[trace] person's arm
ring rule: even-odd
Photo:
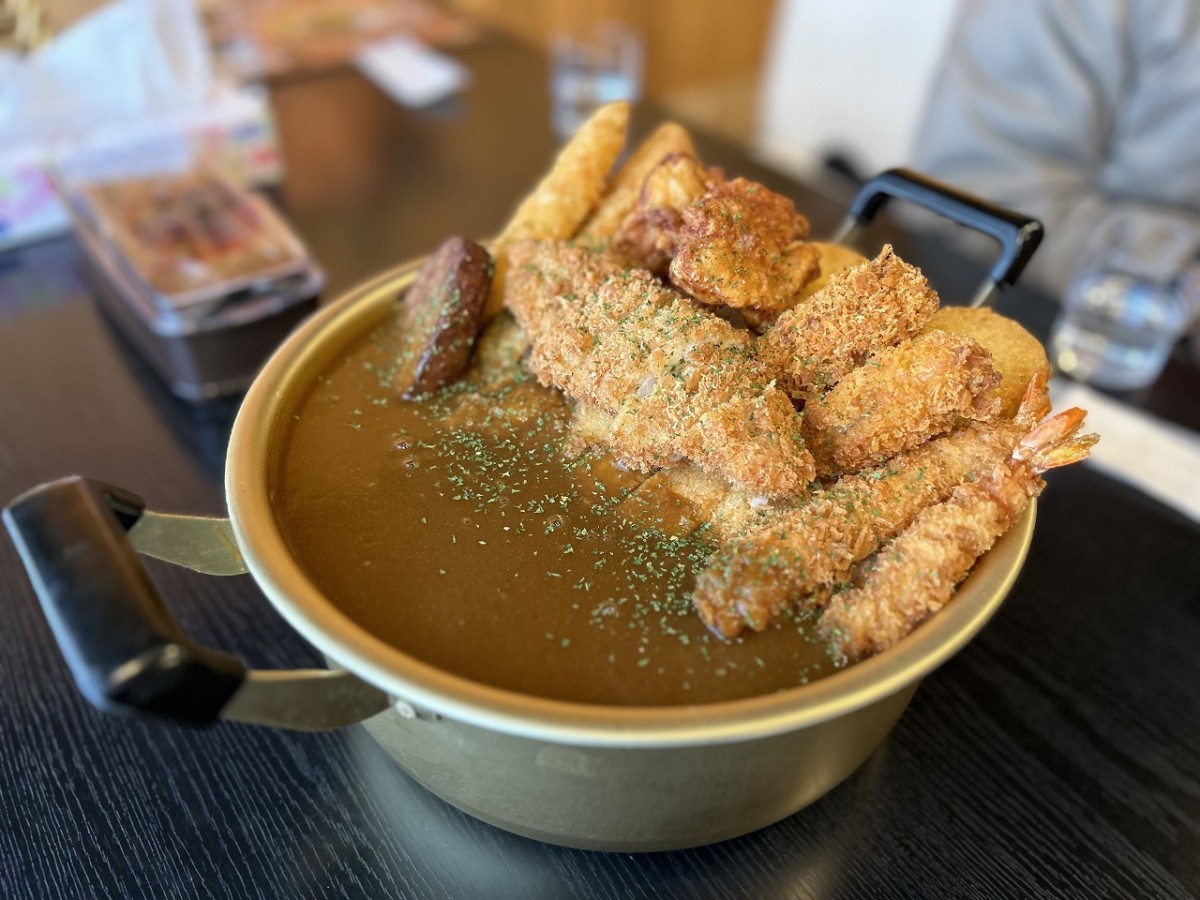
[[[1200,29],[1180,30],[1180,23],[1162,19],[1162,9],[1148,10],[1120,0],[1106,2],[971,0],[964,3],[928,104],[914,150],[914,165],[932,175],[1043,220],[1048,235],[1028,273],[1059,296],[1076,269],[1092,230],[1112,217],[1122,217],[1130,231],[1150,236],[1166,222],[1181,222],[1200,236],[1199,196],[1186,186],[1175,203],[1159,197],[1163,179],[1179,178],[1173,166],[1195,169],[1197,138],[1181,141],[1180,116],[1200,124],[1200,71],[1191,75],[1189,83],[1163,77],[1160,84],[1148,83],[1182,42],[1198,43]],[[1161,165],[1153,184],[1141,191],[1136,181],[1155,168],[1144,157],[1156,153]],[[1146,129],[1162,127],[1158,140]]]

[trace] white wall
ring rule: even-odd
[[[827,153],[840,152],[853,161],[866,176],[907,161],[926,93],[940,59],[959,0],[778,0],[765,57],[755,151],[770,164],[803,177],[816,171]]]

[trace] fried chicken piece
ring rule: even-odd
[[[1031,497],[1039,495],[1046,485],[1039,474],[1052,467],[1073,463],[1085,457],[1098,438],[1094,435],[1076,436],[1085,414],[1075,407],[1037,425],[1018,445],[1018,451],[977,480],[957,486],[947,501],[923,509],[912,524],[887,544],[859,570],[852,589],[835,595],[820,618],[819,627],[843,662],[854,661],[892,646],[947,603],[977,560],[1022,515]]]
[[[827,286],[793,308],[784,312],[758,343],[758,351],[777,376],[779,385],[797,396],[810,396],[823,392],[860,364],[872,353],[915,335],[938,307],[938,297],[919,270],[901,260],[887,244],[875,259],[830,276]]]
[[[679,240],[684,227],[682,212],[709,189],[724,180],[720,171],[707,169],[693,154],[678,152],[667,156],[651,169],[642,184],[636,208],[625,217],[613,237],[611,249],[627,260],[633,266],[644,268],[662,276],[666,276],[671,261],[677,252]]]
[[[615,257],[564,243],[522,242],[511,249],[512,266],[506,302],[533,342],[528,366],[543,384],[556,386],[574,399],[592,404],[614,416],[605,441],[625,464],[642,471],[687,458],[709,471],[719,472],[745,491],[770,498],[801,492],[814,477],[815,465],[800,436],[799,419],[786,395],[772,385],[768,372],[752,351],[750,335],[701,310],[643,270],[623,270]]]
[[[808,221],[796,211],[793,201],[745,178],[737,178],[709,189],[699,200],[682,209],[683,229],[676,254],[670,265],[670,281],[703,304],[755,309],[769,315],[790,307],[805,285],[819,274],[819,255],[816,249],[803,242],[809,231]]]
[[[760,632],[790,609],[819,604],[833,585],[848,579],[854,564],[872,554],[880,544],[905,528],[925,507],[946,499],[957,485],[1008,456],[1027,425],[1027,417],[972,426],[934,439],[870,471],[845,476],[801,506],[784,513],[731,546],[718,552],[697,579],[692,602],[709,628],[725,638],[735,637],[747,626]],[[1037,393],[1029,392],[1029,411],[1035,414],[1045,408],[1044,383]]]
[[[1001,383],[990,354],[971,337],[936,330],[874,353],[863,365],[843,377],[831,391],[806,403],[803,418],[803,433],[823,473],[851,472],[869,465],[876,465],[937,435],[963,424],[963,420],[985,421],[999,414],[1001,399],[990,392]]]

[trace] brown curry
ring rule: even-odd
[[[570,410],[559,393],[533,382],[519,362],[525,339],[505,316],[482,337],[471,368],[462,380],[422,400],[400,400],[390,388],[397,317],[393,317],[354,345],[319,378],[298,406],[287,433],[273,492],[281,531],[297,561],[333,604],[371,633],[428,664],[483,683],[541,697],[611,705],[675,705],[714,702],[773,692],[805,683],[833,668],[810,620],[796,619],[742,640],[724,641],[711,634],[692,610],[689,593],[695,572],[714,549],[686,503],[669,494],[633,493],[647,476],[618,468],[610,458],[576,450],[568,426]]]

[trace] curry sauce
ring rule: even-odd
[[[456,384],[419,400],[401,400],[391,389],[396,316],[363,337],[319,377],[295,410],[285,436],[273,493],[280,528],[295,559],[331,603],[372,634],[426,663],[492,686],[547,698],[609,705],[678,705],[720,701],[773,692],[805,683],[833,669],[812,622],[798,617],[762,633],[727,642],[710,633],[693,610],[689,593],[695,573],[715,546],[688,503],[667,491],[653,492],[645,474],[621,469],[609,457],[581,450],[569,427],[571,410],[560,394],[533,381],[522,366],[523,335],[505,315],[485,332],[468,374]]]

